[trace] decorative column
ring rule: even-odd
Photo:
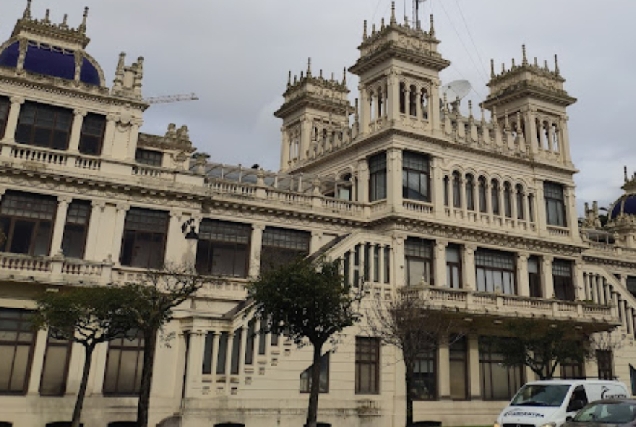
[[[311,143],[312,133],[312,129],[313,125],[312,121],[306,118],[302,118],[300,126],[300,135],[295,136],[292,138],[292,142],[296,140],[298,141],[299,148],[297,149],[301,152],[297,155],[299,159],[306,159],[309,148]],[[288,161],[290,156],[290,153],[288,153]]]
[[[525,252],[521,252],[517,254],[517,295],[526,297],[530,296],[529,282],[528,263],[529,254]]]
[[[446,240],[439,239],[435,242],[434,261],[435,264],[434,269],[434,285],[440,287],[446,287],[447,283],[446,258],[446,250],[448,243]]]
[[[225,367],[224,365],[223,375],[225,375],[225,382],[229,384],[229,376],[231,375],[232,357],[232,351],[234,344],[233,344],[235,337],[235,331],[229,331],[226,350]]]
[[[72,198],[67,196],[58,196],[58,203],[53,232],[49,256],[54,256],[63,255],[62,250],[62,242],[66,220],[69,203],[72,201]]]
[[[263,232],[265,228],[264,224],[256,223],[252,225],[252,232],[250,242],[249,276],[250,278],[255,279],[259,276],[260,272],[260,262],[262,243]]]
[[[375,262],[375,253],[379,249],[377,245],[372,242],[369,247],[369,253],[368,251],[369,256],[366,261],[368,265],[369,276],[366,281],[375,283],[379,282],[379,274],[378,276],[378,280],[376,280],[375,271],[376,267]]]
[[[421,89],[418,85],[416,88],[416,103],[415,101],[416,109],[416,113],[415,117],[419,120],[422,120],[423,118],[420,99]]]
[[[202,379],[203,354],[204,350],[205,332],[200,330],[191,331],[189,337],[190,342],[189,345],[186,378],[186,398],[193,398],[201,395]]]
[[[369,188],[370,174],[368,166],[367,159],[363,158],[358,160],[357,171],[358,177],[357,182],[357,186],[356,191],[352,191],[352,200],[360,202],[367,203],[369,199]]]
[[[238,374],[240,379],[239,381],[241,385],[245,384],[244,377],[245,379],[245,363],[247,347],[247,336],[251,330],[247,327],[243,325],[241,336],[241,343],[239,352]]]
[[[535,210],[535,222],[536,220],[539,236],[543,236],[547,235],[547,224],[545,203],[543,187],[544,183],[542,180],[536,180],[535,183],[536,190],[535,205],[536,209]]]
[[[216,376],[218,361],[219,348],[220,338],[220,333],[217,331],[213,331],[212,360],[211,368],[212,382],[213,386],[216,382]]]
[[[536,112],[536,108],[530,108],[526,113],[526,133],[525,138],[526,142],[530,145],[530,152],[534,154],[538,152],[540,141],[537,140]]]
[[[25,101],[23,97],[15,96],[10,98],[11,105],[7,119],[4,136],[2,139],[4,141],[11,142],[15,142],[15,134],[17,127],[21,106]]]
[[[395,280],[395,288],[406,286],[405,274],[404,267],[405,256],[404,247],[404,243],[406,236],[398,233],[394,233],[393,237],[392,252],[392,265],[390,269],[393,273]]]
[[[430,166],[430,171],[431,181],[429,187],[431,190],[431,200],[433,204],[433,210],[437,219],[441,218],[445,216],[444,195],[444,185],[443,174],[441,169],[442,159],[438,157],[432,157],[429,162]]]
[[[476,277],[475,268],[474,254],[477,247],[473,244],[465,244],[463,247],[462,265],[463,287],[465,290],[476,291],[475,275]]]
[[[524,203],[523,207],[524,209],[524,218],[528,225],[528,230],[530,230],[530,228],[529,224],[532,222],[530,216],[530,206],[531,200],[529,191],[526,190],[526,194],[525,192],[523,199]]]
[[[410,85],[407,83],[405,83],[404,99],[405,101],[405,114],[407,118],[410,117]]]
[[[492,191],[492,187],[491,180],[487,178],[486,179],[485,186],[486,198],[485,196],[486,204],[486,210],[489,218],[489,222],[492,223],[493,221],[493,216]]]
[[[469,376],[470,382],[469,380],[470,400],[481,400],[480,374],[479,353],[479,349],[478,334],[470,333],[467,338],[468,350],[468,364]]]
[[[125,220],[127,212],[130,208],[130,206],[126,204],[117,204],[116,209],[115,229],[112,238],[112,259],[115,264],[120,264],[120,254],[122,243],[124,230]]]
[[[568,128],[567,123],[570,118],[566,115],[559,118],[558,126],[560,133],[559,141],[560,143],[560,148],[563,161],[567,164],[571,163],[571,158],[570,149]]]
[[[366,88],[361,85],[358,88],[361,97],[360,102],[360,134],[364,135],[369,132],[370,114],[370,109],[368,92]]]
[[[576,241],[580,241],[580,235],[578,225],[578,218],[576,206],[575,195],[574,187],[566,184],[564,193],[566,206],[567,225],[570,230],[570,234],[572,239]]]
[[[434,131],[441,131],[440,110],[440,101],[439,90],[440,82],[435,78],[430,85],[430,91],[428,95],[428,102],[429,114],[430,128]]]
[[[45,349],[46,351],[48,331],[39,329],[36,333],[36,339],[32,362],[31,370],[28,385],[28,394],[39,394],[40,382],[44,363]]]
[[[72,125],[71,132],[69,140],[69,153],[79,153],[79,146],[84,117],[86,116],[87,110],[77,109],[74,112],[74,119]]]
[[[104,133],[102,153],[103,157],[110,157],[112,156],[116,123],[116,116],[113,114],[108,114],[106,117],[106,121]]]
[[[390,207],[396,212],[400,212],[402,209],[402,153],[401,149],[393,148],[389,148],[387,151],[387,201]]]
[[[553,256],[547,255],[543,255],[542,260],[541,270],[543,291],[544,298],[549,299],[554,298],[554,293],[552,272],[552,268]]]
[[[511,213],[511,217],[513,224],[517,225],[518,223],[518,211],[517,207],[518,193],[518,189],[512,184],[511,183],[510,192]]]
[[[106,205],[104,201],[92,200],[91,204],[92,208],[89,220],[88,230],[86,242],[85,259],[96,261],[104,261],[105,255],[100,258],[97,253],[99,236],[101,229],[101,225],[102,215]]]
[[[378,270],[379,274],[378,277],[378,282],[381,283],[386,283],[388,278],[385,277],[385,251],[389,250],[388,249],[387,246],[383,245],[379,245],[378,248],[378,265],[379,263]]]
[[[462,174],[460,177],[460,204],[462,211],[463,215],[463,219],[467,217],[467,213],[468,203],[467,205],[466,182],[465,175]]]
[[[450,379],[451,374],[450,370],[449,349],[448,336],[439,336],[438,358],[439,361],[438,372],[439,396],[440,400],[451,400]]]
[[[387,105],[387,109],[388,116],[391,121],[395,122],[399,119],[400,111],[399,109],[400,105],[400,85],[399,78],[396,72],[393,70],[389,72],[388,78],[387,91],[389,95]]]
[[[576,259],[574,265],[574,281],[575,301],[585,300],[585,282],[583,268],[583,264],[581,259]]]

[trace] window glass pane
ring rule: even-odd
[[[64,150],[68,148],[68,144],[73,116],[73,111],[63,108],[26,101],[21,107],[18,122],[18,130],[16,133],[16,142],[26,144],[44,147]]]
[[[70,343],[66,342],[59,344],[53,342],[49,339],[47,346],[44,362],[40,386],[40,394],[45,395],[63,395],[66,388],[66,381],[68,364],[68,360],[71,348]]]
[[[204,349],[202,369],[202,374],[211,374],[212,366],[212,355],[214,350],[213,345],[214,336],[214,332],[208,332],[205,337]]]
[[[136,151],[135,158],[136,162],[142,164],[159,167],[162,166],[163,154],[162,152],[138,148]]]

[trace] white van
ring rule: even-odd
[[[606,398],[625,398],[629,396],[626,386],[622,383],[617,381],[593,380],[540,380],[526,383],[516,394],[509,404],[498,417],[494,427],[559,427],[569,420],[584,406],[589,402]]]

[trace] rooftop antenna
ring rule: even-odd
[[[419,15],[420,3],[423,3],[427,0],[413,0],[413,21],[415,24],[415,28],[417,29],[421,29],[421,22],[419,18]]]

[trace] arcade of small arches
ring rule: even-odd
[[[500,125],[506,129],[510,129],[512,137],[516,139],[517,137],[522,135],[531,137],[534,133],[534,138],[526,142],[536,144],[537,147],[544,150],[558,153],[562,151],[562,125],[561,127],[562,119],[549,116],[534,117],[534,127],[529,134],[526,130],[526,122],[518,111],[515,115],[511,115],[505,114],[504,118],[500,120]],[[508,126],[509,117],[512,117]]]
[[[400,114],[422,120],[427,121],[429,117],[429,109],[430,85],[402,80],[399,83],[399,110]],[[388,116],[387,106],[389,103],[389,89],[387,83],[384,82],[367,89],[367,100],[369,104],[370,118],[370,123]]]

